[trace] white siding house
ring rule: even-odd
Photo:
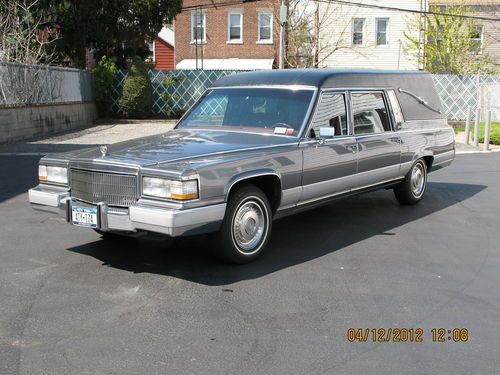
[[[353,68],[351,67],[386,69],[418,69],[418,63],[414,56],[405,53],[404,47],[406,40],[404,33],[410,33],[408,26],[416,16],[415,14],[377,8],[368,8],[356,6],[335,4],[326,2],[319,2],[319,38],[318,59],[320,67]],[[374,5],[417,10],[421,10],[421,0],[365,0],[360,2]],[[412,31],[412,35],[418,38],[418,31]]]

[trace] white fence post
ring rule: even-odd
[[[479,138],[480,122],[481,112],[481,108],[478,107],[476,111],[476,117],[474,127],[474,146],[477,147],[478,147],[479,143]]]
[[[488,152],[490,140],[491,122],[491,110],[488,110],[486,113],[486,119],[484,135],[484,150]]]
[[[470,124],[471,110],[471,106],[468,106],[467,109],[465,131],[465,142],[468,146],[470,139]]]

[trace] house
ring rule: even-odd
[[[408,24],[415,15],[407,13],[383,8],[384,7],[400,8],[421,11],[424,2],[419,0],[366,0],[362,4],[375,6],[373,7],[346,5],[345,3],[319,2],[317,19],[319,23],[317,27],[318,31],[318,67],[353,67],[387,69],[418,69],[418,63],[414,56],[405,53],[404,45],[406,40],[405,33],[412,33],[408,28]],[[418,38],[418,31],[413,31],[417,33],[416,38]]]
[[[497,21],[479,20],[474,20],[474,25],[475,34],[473,37],[477,44],[477,53],[486,55],[492,60],[495,65],[500,66],[500,23]],[[500,0],[429,0],[429,6],[436,8],[441,11],[446,11],[450,6],[463,5],[470,7],[472,15],[490,18],[500,18]]]
[[[243,2],[228,6],[221,6],[216,4],[227,4],[227,0],[184,0],[183,5],[183,10],[174,20],[175,40],[175,65],[177,69],[240,70],[271,69],[277,60],[279,43],[279,27],[277,16],[280,2],[276,0],[266,0],[247,3]]]
[[[174,57],[175,35],[173,30],[164,26],[153,41],[151,47],[152,51],[152,62],[154,63],[155,69],[160,70],[171,70],[175,69]]]

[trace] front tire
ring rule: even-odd
[[[240,264],[251,262],[259,256],[265,247],[269,239],[272,227],[272,211],[267,197],[260,189],[254,186],[248,185],[240,188],[231,195],[227,207],[226,212],[221,229],[217,236],[220,247],[217,252],[224,260],[231,263]]]
[[[415,205],[423,198],[427,185],[427,167],[425,162],[421,158],[415,162],[410,170],[406,175],[403,181],[394,187],[394,191],[396,198],[401,205]]]

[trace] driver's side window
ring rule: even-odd
[[[348,135],[346,104],[345,95],[341,93],[325,92],[322,94],[315,113],[309,136],[314,139],[320,136],[320,127],[333,127],[335,131],[335,136]]]

